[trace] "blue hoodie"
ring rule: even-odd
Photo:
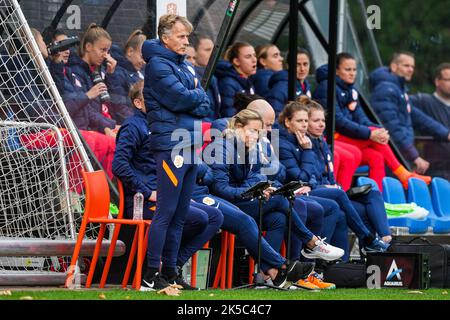
[[[230,62],[222,60],[217,65],[215,73],[218,79],[219,83],[219,89],[222,101],[221,100],[220,117],[231,117],[235,115],[237,111],[234,107],[234,97],[236,93],[240,92],[250,94],[254,94],[255,90],[251,78],[245,78],[241,76]]]
[[[156,163],[150,148],[150,135],[149,126],[144,113],[136,109],[134,115],[126,120],[121,127],[117,135],[116,142],[116,148],[112,165],[113,174],[122,181],[125,195],[125,213],[127,217],[131,218],[133,214],[133,197],[136,192],[140,192],[144,195],[145,203],[148,203],[148,199],[153,191],[157,190]]]
[[[193,68],[185,62],[185,56],[168,49],[157,39],[144,41],[142,51],[144,60],[146,61],[144,95],[147,112],[147,116],[152,134],[150,140],[152,149],[162,151],[170,150],[175,146],[183,148],[194,145],[194,140],[202,144],[201,124],[198,125],[199,129],[194,131],[194,122],[199,122],[208,114],[210,107],[209,98],[201,86]],[[171,141],[172,132],[181,128],[187,130],[191,141]],[[196,77],[198,82],[197,88],[195,84]]]
[[[420,156],[414,145],[414,130],[413,125],[425,132],[430,132],[435,136],[442,140],[446,140],[449,132],[449,130],[413,106],[408,96],[406,82],[404,78],[396,75],[390,71],[388,67],[380,67],[372,72],[369,77],[372,91],[370,102],[372,106],[389,132],[391,137],[407,160],[413,161]]]
[[[269,81],[269,92],[266,96],[268,102],[271,104],[275,111],[277,116],[283,110],[285,105],[288,101],[288,71],[284,70],[273,74]],[[296,84],[296,98],[302,95],[306,95],[311,98],[311,91],[309,82],[305,79],[303,87],[297,79]]]
[[[369,120],[359,103],[358,92],[352,84],[348,84],[336,75],[336,98],[335,115],[336,131],[351,138],[367,140],[370,136],[371,131],[369,127],[380,127],[380,125],[374,123]],[[314,99],[319,101],[324,108],[327,108],[328,65],[323,65],[316,70],[316,77],[318,85],[313,95]]]

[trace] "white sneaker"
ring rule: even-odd
[[[340,258],[344,255],[344,250],[340,248],[331,245],[325,242],[326,238],[322,239],[320,237],[315,243],[316,246],[312,249],[304,248],[301,252],[303,256],[309,259],[322,259],[327,261],[331,261],[336,260]]]

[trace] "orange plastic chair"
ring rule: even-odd
[[[235,239],[235,235],[229,232],[222,230],[221,243],[221,252],[213,284],[213,288],[218,288],[220,282],[220,287],[223,291],[225,288],[230,289],[232,288],[233,266],[234,259]]]
[[[66,287],[69,287],[72,282],[75,266],[77,262],[88,223],[100,224],[100,229],[86,283],[87,289],[91,286],[94,273],[100,252],[102,242],[106,229],[106,225],[112,223],[116,225],[116,230],[113,235],[112,242],[108,252],[107,261],[100,285],[102,287],[105,285],[106,279],[120,228],[117,228],[123,224],[136,226],[135,239],[137,243],[138,250],[137,265],[142,267],[144,256],[144,233],[146,229],[150,224],[150,221],[140,220],[123,219],[123,190],[121,184],[118,185],[121,190],[119,218],[115,219],[108,218],[110,201],[109,188],[104,171],[100,171],[88,172],[82,171],[82,175],[85,186],[85,194],[86,198],[85,209],[83,217],[66,280]],[[136,288],[139,289],[142,275],[141,268],[136,268],[136,272],[135,277],[137,284]],[[129,261],[135,258],[130,256]]]

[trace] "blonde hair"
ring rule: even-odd
[[[105,38],[111,41],[112,41],[112,39],[109,33],[103,28],[99,26],[98,27],[95,23],[91,23],[88,27],[82,37],[80,42],[79,51],[79,56],[82,57],[85,55],[85,48],[87,43],[91,43],[92,44],[96,41],[102,38]]]
[[[136,99],[144,98],[143,97],[143,92],[144,84],[144,80],[140,80],[130,86],[129,93],[129,98],[130,98],[132,102]]]
[[[125,54],[127,53],[128,49],[133,48],[131,49],[138,50],[140,48],[146,39],[146,37],[142,31],[143,30],[137,29],[130,35],[126,43],[125,42],[124,50]]]
[[[272,44],[266,44],[264,45],[258,46],[255,51],[256,51],[257,62],[257,66],[260,68],[264,68],[264,66],[260,63],[260,59],[267,59],[269,49],[273,47],[276,47],[276,45]]]
[[[159,39],[162,39],[163,35],[168,35],[170,34],[172,29],[176,22],[179,22],[183,24],[186,28],[189,33],[193,32],[193,27],[186,17],[176,15],[172,14],[167,14],[162,16],[161,16],[159,20],[158,31],[158,35]]]
[[[263,127],[263,124],[264,126],[263,120],[260,114],[257,112],[253,110],[248,109],[244,109],[231,118],[227,128],[224,132],[224,136],[226,137],[235,136],[235,130],[241,127],[247,126],[249,122],[253,120],[260,121]]]

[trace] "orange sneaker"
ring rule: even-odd
[[[431,183],[432,179],[432,177],[430,176],[426,176],[418,174],[414,172],[412,173],[412,177],[417,178],[423,180],[428,186]]]
[[[299,279],[294,285],[299,288],[312,291],[313,290],[319,290],[320,288],[314,284],[305,279]]]
[[[393,171],[393,172],[401,182],[405,190],[406,189],[408,188],[408,180],[413,177],[416,178],[423,180],[426,184],[430,184],[432,178],[429,176],[425,176],[417,174],[418,173],[408,171],[405,167],[401,166],[400,167]]]
[[[336,288],[335,284],[331,283],[324,282],[321,278],[318,273],[314,272],[307,278],[308,282],[313,284],[320,289],[329,290],[336,289]]]

